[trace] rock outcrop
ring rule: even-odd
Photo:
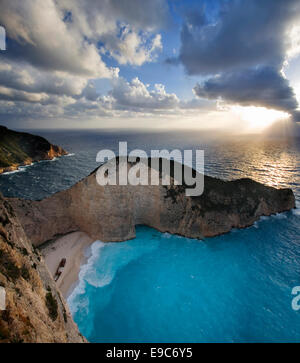
[[[0,287],[6,290],[6,310],[0,312],[0,343],[7,342],[62,342],[82,342],[86,341],[79,332],[77,327],[73,321],[66,303],[57,288],[41,256],[28,239],[10,203],[0,195]]]
[[[135,238],[135,225],[146,225],[161,231],[198,239],[215,236],[229,232],[233,228],[244,228],[250,226],[261,217],[290,210],[295,207],[295,198],[291,189],[277,189],[263,185],[250,179],[243,179],[232,181],[224,181],[206,176],[205,180],[204,193],[198,197],[187,197],[185,192],[186,186],[175,186],[173,178],[170,186],[100,186],[96,181],[96,171],[89,176],[68,190],[60,192],[42,201],[32,201],[17,199],[10,200],[27,235],[35,246],[39,245],[60,235],[75,231],[81,231],[87,233],[93,240],[112,241],[122,241]]]
[[[19,166],[29,165],[34,162],[45,160],[51,160],[56,157],[62,156],[68,153],[60,147],[52,144],[42,137],[33,135],[31,134],[18,132],[7,129],[6,127],[0,126],[0,174],[6,172],[17,170]]]

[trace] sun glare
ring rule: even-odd
[[[275,122],[281,120],[287,119],[291,116],[288,113],[276,110],[273,110],[262,107],[249,106],[245,107],[236,105],[231,107],[232,112],[238,115],[241,119],[247,123],[246,127],[248,131],[262,131],[273,124]]]

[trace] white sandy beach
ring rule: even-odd
[[[56,284],[66,299],[78,280],[78,275],[80,270],[80,266],[86,261],[85,251],[94,241],[86,234],[82,232],[74,232],[59,238],[46,245],[41,247],[41,252],[44,257],[47,266],[50,271],[52,276],[54,276],[60,263],[63,258],[66,258],[66,264],[62,273]]]

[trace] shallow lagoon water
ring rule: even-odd
[[[300,314],[292,309],[291,304],[292,298],[291,289],[299,283],[300,269],[300,252],[297,231],[299,227],[299,217],[289,212],[283,217],[274,217],[258,222],[256,226],[204,241],[193,240],[161,233],[142,225],[137,228],[137,239],[122,244],[94,242],[88,264],[82,267],[80,283],[68,300],[75,319],[82,333],[92,342],[277,342],[300,342]],[[289,222],[289,233],[283,232]]]

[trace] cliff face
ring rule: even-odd
[[[67,152],[58,146],[50,144],[47,140],[39,136],[32,135],[27,133],[16,132],[8,129],[6,127],[0,126],[0,173],[16,170],[20,166],[25,165],[29,165],[33,162],[44,160],[49,160],[59,156],[66,155]]]
[[[290,189],[279,190],[265,186],[249,179],[244,179],[227,182],[209,177],[205,177],[204,193],[199,197],[185,197],[185,186],[99,186],[96,180],[96,172],[78,183],[70,189],[56,194],[51,197],[41,201],[27,201],[13,198],[11,202],[27,235],[36,246],[59,235],[75,231],[85,232],[94,240],[99,239],[103,241],[123,241],[135,237],[135,225],[142,224],[152,227],[162,232],[168,232],[185,236],[191,238],[199,238],[216,236],[228,232],[233,228],[243,228],[251,225],[263,215],[267,216],[277,213],[287,211],[295,207],[295,197]]]
[[[41,256],[32,246],[17,218],[9,202],[0,195],[0,286],[5,288],[6,294],[6,311],[0,311],[0,342],[85,342],[73,321],[66,303],[57,288],[45,265]]]

